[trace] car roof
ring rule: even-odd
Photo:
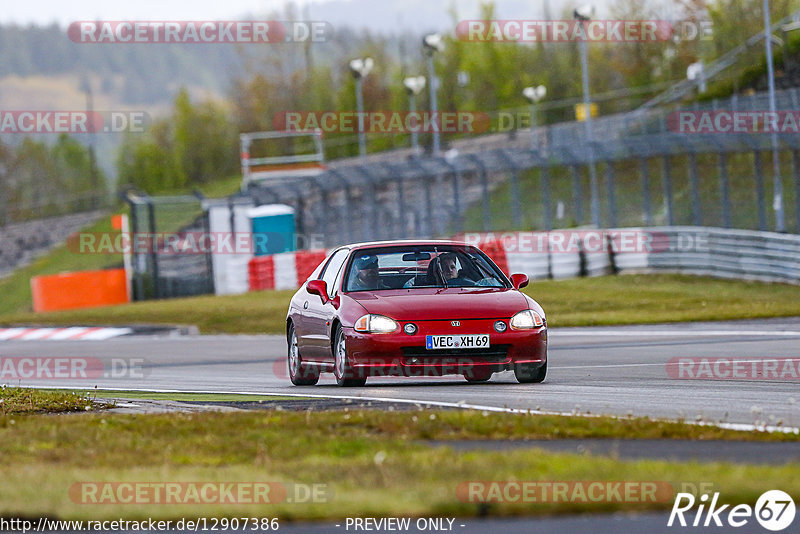
[[[408,246],[441,245],[472,246],[462,241],[444,240],[417,240],[392,240],[382,241],[364,242],[346,245],[338,248],[347,248],[351,250],[356,250],[366,248],[371,248],[397,246],[407,245]]]

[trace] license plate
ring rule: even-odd
[[[482,335],[430,335],[426,336],[426,349],[430,350],[451,349],[489,348],[490,344],[490,337],[487,333]]]

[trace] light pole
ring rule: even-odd
[[[90,170],[89,168],[91,186],[94,190],[94,194],[91,208],[96,210],[99,205],[99,186],[96,165],[96,159],[94,141],[94,135],[90,134],[89,139],[89,160]],[[94,124],[93,109],[93,98],[91,84],[88,78],[84,77],[81,85],[81,89],[86,95],[86,105],[88,120]],[[96,133],[93,129],[91,133]]]
[[[777,232],[784,232],[785,228],[783,202],[783,189],[780,171],[777,131],[773,128],[771,135],[772,154],[773,164],[773,208],[775,212],[775,228]],[[769,4],[769,0],[763,0],[763,7],[765,28],[764,35],[766,46],[766,55],[768,74],[769,102],[770,117],[776,117],[775,85],[774,78],[774,71],[772,50],[771,21]]]
[[[586,24],[594,15],[594,7],[590,5],[585,5],[574,10],[574,18],[581,27],[581,36],[579,45],[581,60],[583,95],[584,118],[586,145],[587,157],[589,166],[590,178],[591,210],[592,222],[596,227],[600,228],[599,195],[597,177],[594,161],[593,146],[593,138],[590,93],[588,68],[587,31]]]
[[[437,94],[439,82],[436,76],[433,57],[436,52],[442,52],[444,49],[444,42],[440,34],[435,33],[424,36],[423,40],[423,51],[427,59],[429,79],[430,81],[431,117],[434,130],[433,133],[433,154],[436,155],[440,152],[440,140],[438,128],[437,107]]]
[[[409,110],[410,114],[414,114],[416,111],[416,96],[425,88],[426,80],[424,76],[406,77],[403,83],[409,96]],[[418,134],[417,128],[412,128],[411,133],[411,142],[413,151],[415,155],[419,155]]]
[[[374,65],[373,59],[368,57],[363,59],[361,58],[350,60],[349,67],[355,80],[356,88],[356,96],[358,127],[359,151],[360,158],[366,156],[365,126],[363,104],[363,92],[362,84],[363,78],[367,76],[372,69]]]
[[[534,131],[537,125],[536,116],[536,106],[546,95],[546,87],[542,85],[534,87],[525,87],[522,92],[525,97],[529,102],[530,106],[530,118],[531,140],[531,146],[533,149],[535,142],[534,135]]]

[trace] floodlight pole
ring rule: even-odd
[[[777,132],[775,128],[772,128],[771,135],[771,139],[773,166],[773,209],[775,213],[775,230],[778,232],[785,232],[785,227],[783,201],[783,187],[780,170],[779,152]],[[775,88],[771,33],[771,21],[769,0],[763,0],[763,7],[765,26],[764,35],[766,47],[766,55],[768,75],[769,109],[771,117],[776,117],[776,111]],[[777,126],[777,122],[773,126]]]
[[[358,134],[359,152],[359,156],[363,158],[366,154],[365,123],[364,118],[362,80],[362,76],[355,75],[356,95]]]
[[[418,155],[419,153],[418,133],[417,128],[411,128],[411,140],[412,148],[414,155]],[[413,116],[416,112],[416,95],[413,91],[409,91],[409,113]]]
[[[433,55],[434,54],[433,50],[429,50],[427,54],[427,61],[430,84],[430,89],[431,109],[433,129],[433,154],[436,155],[440,153],[440,140],[438,128],[439,121],[437,119],[437,114],[438,108],[437,99],[438,79],[436,76]]]
[[[584,119],[584,124],[586,144],[586,151],[590,175],[591,214],[592,222],[596,227],[600,228],[599,193],[595,164],[594,160],[593,137],[588,62],[587,29],[584,24],[588,19],[578,16],[576,12],[575,20],[581,27],[581,34],[579,45],[581,60],[583,95]]]

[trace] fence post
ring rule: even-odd
[[[539,168],[543,200],[543,213],[544,229],[549,232],[552,228],[552,211],[550,190],[549,169],[547,165],[543,163]]]
[[[511,197],[512,221],[514,229],[521,229],[522,223],[520,201],[519,178],[519,173],[516,167],[513,167],[511,173]]]
[[[762,231],[767,231],[766,214],[766,209],[764,203],[764,187],[761,160],[761,154],[760,150],[754,150],[754,168],[756,179],[757,212],[758,214],[758,229]]]
[[[297,208],[296,213],[296,226],[298,233],[302,235],[306,233],[306,223],[305,218],[306,202],[302,192],[300,188],[294,188],[295,195]]]
[[[328,173],[338,181],[342,187],[343,193],[343,202],[344,212],[339,222],[342,226],[342,243],[352,242],[351,218],[353,213],[352,209],[350,184],[336,169],[328,169]]]
[[[575,209],[575,224],[580,226],[583,219],[582,196],[582,191],[580,178],[580,173],[578,165],[571,165],[572,175],[573,197]]]
[[[211,251],[209,250],[204,252],[207,277],[206,278],[206,290],[213,294],[215,291],[215,285],[213,269],[213,256]],[[207,236],[211,236],[209,210],[204,207],[202,219],[203,223],[203,230]],[[235,242],[235,235],[234,240]]]
[[[653,226],[652,210],[650,192],[649,166],[647,158],[643,157],[640,160],[640,172],[642,179],[643,206],[645,214],[645,222],[646,226]]]
[[[466,156],[469,159],[474,162],[479,171],[479,174],[481,178],[482,192],[482,205],[483,227],[483,232],[489,232],[492,228],[489,191],[488,174],[485,166],[476,154],[471,154]]]
[[[405,214],[406,209],[405,208],[403,178],[400,174],[397,179],[398,208],[398,225],[401,238],[406,233]]]
[[[425,216],[427,231],[427,235],[424,237],[431,238],[434,234],[434,221],[433,210],[434,210],[432,201],[430,177],[427,170],[425,168],[417,159],[410,159],[410,163],[417,167],[421,172],[420,177],[423,187],[425,207],[426,216]]]
[[[453,188],[453,207],[454,219],[455,233],[460,233],[463,229],[463,224],[461,210],[461,201],[460,197],[461,191],[461,179],[460,172],[456,166],[445,158],[440,158],[441,163],[448,168],[453,176],[452,184]]]
[[[371,206],[370,213],[370,220],[371,226],[369,234],[371,239],[380,239],[380,227],[378,215],[378,186],[377,181],[366,165],[360,165],[356,167],[367,179],[369,183],[370,195],[370,202]]]
[[[158,245],[158,240],[156,235],[156,226],[154,209],[154,205],[151,198],[147,197],[145,200],[147,206],[149,231],[148,233],[153,235],[151,244],[150,245],[150,253],[152,266],[154,298],[158,299],[161,295],[160,286],[157,249]]]
[[[795,232],[800,234],[800,154],[796,148],[792,152],[792,161],[794,181],[795,211],[795,217],[796,225]]]
[[[509,152],[505,149],[499,149],[498,152],[508,165],[511,170],[511,199],[512,222],[514,229],[521,229],[522,225],[520,189],[519,188],[519,171],[520,169]]]
[[[608,219],[609,227],[613,228],[617,226],[617,224],[615,194],[615,175],[612,160],[605,161],[608,202]]]
[[[699,187],[697,173],[696,154],[693,150],[689,150],[688,154],[689,160],[689,177],[691,193],[692,209],[692,217],[693,225],[698,226],[702,226],[702,221],[700,204]]]
[[[329,202],[328,193],[320,183],[315,178],[314,183],[318,190],[320,196],[319,211],[318,209],[319,217],[319,222],[316,228],[325,230],[325,241],[327,244],[327,234],[329,215]]]
[[[142,275],[139,269],[139,256],[135,242],[135,238],[138,234],[139,230],[138,217],[138,205],[130,198],[129,194],[123,194],[123,198],[129,206],[130,212],[130,241],[132,265],[133,287],[132,301],[144,300],[144,289]]]
[[[673,209],[672,187],[671,180],[671,164],[669,155],[664,155],[662,158],[662,174],[665,206],[667,222],[667,226],[674,226]]]
[[[723,228],[731,228],[731,216],[730,201],[729,182],[727,172],[727,160],[725,152],[718,152],[718,164],[721,198],[723,222]]]

